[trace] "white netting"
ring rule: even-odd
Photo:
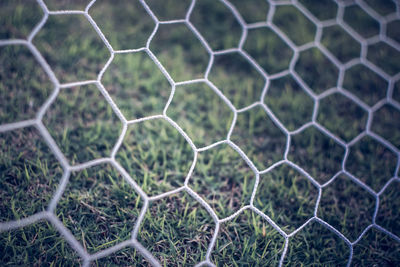
[[[48,220],[53,224],[72,247],[83,258],[84,266],[88,266],[90,262],[106,256],[127,246],[132,246],[155,266],[161,266],[156,258],[138,242],[136,238],[150,201],[156,200],[181,191],[186,191],[202,205],[209,212],[216,224],[216,229],[210,242],[204,263],[212,265],[211,256],[218,234],[220,224],[234,218],[245,209],[251,209],[262,217],[285,238],[284,250],[280,259],[280,265],[282,265],[288,249],[289,239],[313,221],[317,221],[336,234],[348,244],[350,251],[348,266],[352,262],[353,246],[358,243],[366,232],[373,226],[400,242],[399,237],[374,222],[378,212],[380,196],[392,181],[400,181],[397,175],[400,164],[400,160],[397,160],[396,170],[392,177],[378,193],[345,169],[345,163],[348,157],[350,147],[365,136],[370,136],[400,157],[400,152],[397,147],[371,130],[371,125],[374,113],[384,105],[389,104],[400,111],[400,105],[392,99],[394,85],[400,78],[400,74],[391,76],[367,59],[368,46],[383,41],[400,52],[400,46],[386,35],[386,25],[391,22],[400,18],[400,4],[395,1],[397,12],[383,17],[361,0],[355,2],[368,14],[380,23],[380,34],[367,40],[352,29],[343,19],[344,10],[347,5],[353,5],[348,1],[338,1],[337,18],[321,22],[298,1],[269,1],[270,7],[266,22],[247,24],[238,11],[228,0],[222,0],[239,22],[243,30],[238,48],[214,52],[205,39],[189,20],[197,0],[193,0],[184,20],[162,21],[158,19],[144,0],[139,1],[157,25],[148,39],[145,47],[131,50],[114,50],[109,42],[88,12],[96,0],[92,1],[84,11],[50,11],[42,0],[37,0],[45,15],[39,24],[35,27],[26,40],[0,40],[0,46],[21,45],[28,47],[49,76],[56,89],[37,113],[37,118],[0,125],[0,132],[4,132],[35,125],[65,170],[60,184],[49,205],[47,210],[20,220],[0,223],[0,232],[11,230],[43,220]],[[135,189],[144,200],[144,204],[132,234],[133,238],[94,254],[89,254],[57,217],[54,212],[58,201],[66,188],[71,172],[85,169],[101,163],[111,163]],[[123,130],[109,158],[103,158],[77,165],[71,166],[42,122],[44,114],[55,100],[61,89],[95,83],[123,124]],[[163,118],[179,131],[190,144],[194,152],[194,160],[183,187],[154,197],[147,196],[143,191],[115,159],[116,154],[122,143],[129,125],[158,118]],[[64,14],[80,14],[86,17],[112,54],[108,62],[95,80],[61,84],[51,68],[32,41],[50,17]],[[164,74],[172,86],[172,92],[162,114],[129,121],[125,117],[102,84],[100,80],[116,54],[133,53],[144,50]],[[227,218],[220,219],[209,205],[187,185],[194,169],[198,153],[212,148],[222,143],[226,143],[238,152],[256,174],[256,182],[249,204]],[[261,174],[266,173],[285,163],[296,169],[308,178],[318,189],[318,197],[313,217],[290,234],[285,233],[275,222],[253,205]],[[174,96],[176,86],[204,81],[218,94],[234,113],[234,118],[226,139],[203,148],[197,148],[190,138],[177,123],[167,116],[167,110]],[[353,243],[340,232],[317,216],[322,189],[334,181],[341,174],[345,174],[376,198],[376,205],[372,222]],[[167,71],[150,49],[150,43],[157,32],[160,24],[184,23],[193,32],[210,55],[210,59],[204,78],[176,83]],[[259,170],[240,148],[230,139],[238,114],[257,106],[262,106],[269,116],[286,135],[287,142],[283,159],[264,170]],[[207,79],[216,55],[234,53],[239,53],[250,62],[267,81],[266,85],[258,101],[247,107],[239,110]],[[314,126],[345,148],[345,155],[342,165],[342,170],[326,183],[321,185],[307,172],[287,158],[292,136],[299,134],[310,126]],[[267,92],[269,81],[286,75],[291,74],[313,100],[315,104],[312,121],[293,131],[289,132],[263,101]],[[339,93],[348,97],[368,113],[367,125],[365,130],[349,143],[338,137],[316,121],[320,100],[334,93]],[[270,76],[242,47],[246,41],[248,30],[269,26],[294,52],[288,69]],[[336,87],[319,95],[315,94],[301,78],[294,68],[301,52],[315,46],[340,69]],[[342,88],[345,71],[358,63],[362,63],[385,79],[389,84],[386,98],[371,107],[354,95]],[[278,5],[293,5],[318,27],[314,41],[298,47],[271,21]],[[361,57],[343,64],[326,48],[320,42],[324,27],[340,25],[344,30],[361,44]]]

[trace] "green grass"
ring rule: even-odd
[[[196,201],[186,193],[181,193],[149,203],[150,205],[139,230],[138,239],[156,258],[160,260],[163,266],[175,265],[180,266],[192,265],[205,259],[205,254],[210,240],[214,231],[215,224],[208,212]]]
[[[245,22],[250,24],[251,23],[255,23],[265,21],[269,8],[269,6],[268,2],[264,1],[256,0],[249,0],[245,2],[240,0],[233,0],[229,2],[235,6],[235,7],[240,13]]]
[[[23,218],[31,215],[44,209],[53,195],[62,175],[62,170],[60,165],[49,149],[39,133],[36,129],[32,127],[26,128],[0,134],[0,199],[1,200],[0,217],[1,222]]]
[[[286,266],[300,265],[301,266],[346,266],[350,252],[346,243],[332,232],[318,222],[314,221],[306,226],[298,233],[290,239],[287,256],[285,262],[284,262]],[[361,253],[357,253],[354,258],[357,260]]]
[[[174,81],[176,82],[199,78],[203,77],[207,67],[209,59],[209,56],[206,50],[201,44],[197,38],[185,24],[180,23],[178,24],[168,24],[160,25],[157,31],[157,33],[152,40],[150,44],[150,48],[151,50],[169,73]],[[166,43],[170,44],[169,46],[165,46]]]
[[[356,257],[353,262],[355,266],[364,266],[379,263],[384,266],[389,266],[398,261],[400,247],[398,242],[393,242],[393,239],[372,227],[366,234],[364,238],[354,247],[354,255],[363,255],[363,257]]]
[[[89,253],[96,253],[129,238],[145,202],[112,164],[105,163],[70,173],[68,184],[55,210],[55,214]],[[376,201],[374,196],[343,173],[330,181],[341,169],[345,153],[344,147],[311,125],[291,137],[287,158],[308,173],[321,185],[331,182],[322,188],[318,215],[353,242],[371,223]],[[24,218],[46,209],[64,171],[35,126],[0,133],[0,223]],[[63,88],[45,113],[43,123],[71,165],[103,157],[109,157],[122,131],[122,123],[97,87],[93,84]],[[182,191],[150,202],[136,239],[165,266],[191,266],[204,260],[215,229],[215,223],[207,210],[187,192]],[[115,158],[147,195],[154,196],[182,187],[193,163],[194,152],[187,140],[165,119],[156,118],[129,125]],[[215,56],[208,78],[238,110],[261,101],[289,131],[295,131],[311,121],[315,103],[312,98],[290,74],[266,80],[239,52]],[[111,55],[83,15],[52,16],[33,41],[61,83],[95,79]],[[219,218],[226,218],[249,204],[257,177],[251,168],[230,144],[220,144],[199,153],[187,186],[199,194]],[[101,79],[102,84],[127,120],[162,114],[172,91],[172,85],[145,51],[116,55]],[[285,238],[256,212],[246,209],[235,217],[221,224],[210,259],[216,266],[277,266],[285,246]],[[0,124],[32,119],[55,88],[26,46],[0,46]],[[260,175],[253,205],[272,219],[286,233],[291,233],[313,216],[319,190],[302,172],[287,164],[282,164]],[[225,139],[234,119],[234,112],[215,92],[211,84],[198,82],[176,86],[174,96],[166,112],[185,132],[199,149]],[[0,233],[0,266],[79,266],[83,262],[48,221],[40,221],[31,225]],[[238,113],[230,138],[261,172],[284,158],[287,137],[262,105],[258,105]],[[185,24],[160,25],[149,47],[176,82],[204,77],[211,56]],[[136,49],[144,46],[155,25],[138,3],[127,6],[126,2],[98,1],[89,11],[114,49]],[[333,231],[315,219],[290,238],[283,264],[287,266],[346,266],[350,251],[348,245]],[[364,136],[349,147],[345,169],[376,192],[380,191],[395,174],[398,155],[370,136]],[[365,130],[367,113],[343,94],[333,93],[320,99],[316,121],[347,143]],[[219,2],[214,10],[212,1],[198,1],[190,19],[214,50],[237,47],[242,29],[228,9]],[[243,48],[269,75],[288,69],[293,52],[276,33],[267,27],[249,30]],[[377,228],[371,227],[354,247],[353,266],[394,266],[399,264],[400,244]],[[336,86],[339,71],[319,49],[310,48],[301,52],[294,67],[296,72],[316,95]],[[34,2],[6,1],[0,10],[0,39],[25,38],[41,17],[42,11]],[[388,82],[364,65],[358,64],[345,71],[342,87],[371,107],[386,97]],[[316,28],[299,10],[290,6],[277,6],[272,22],[298,46],[313,41]],[[324,27],[321,44],[343,63],[359,56],[361,46],[339,26]],[[376,223],[399,237],[399,181],[392,181],[380,196]],[[373,114],[371,130],[400,150],[400,110],[386,103]],[[399,52],[382,42],[368,47],[368,59],[390,75],[399,72]],[[127,247],[92,262],[90,266],[148,266],[149,262],[133,248]],[[377,22],[356,6],[345,7],[344,21],[366,39],[377,34]],[[168,0],[165,5],[152,0],[146,2],[160,20],[183,19],[191,1]],[[231,1],[247,23],[264,22],[270,7],[265,1],[236,1]],[[335,18],[338,6],[332,1],[298,0],[320,21]],[[45,1],[51,10],[70,8],[83,11],[86,1]],[[381,14],[391,14],[394,6],[375,0],[365,1]],[[387,34],[398,43],[394,21],[388,25]],[[400,82],[395,82],[392,98],[400,103]]]
[[[323,188],[322,193],[320,207],[318,211],[318,216],[330,224],[338,230],[351,241],[355,241],[364,229],[369,225],[374,213],[375,201],[375,197],[367,191],[359,186],[346,175],[340,175],[327,187]]]
[[[392,124],[391,121],[398,121],[400,118],[400,111],[396,109],[392,106],[387,104],[382,107],[375,113],[372,128],[375,131],[380,135],[390,141],[392,144],[398,148],[400,147],[400,134],[399,130],[400,128],[400,124]]]
[[[348,170],[370,187],[378,193],[386,183],[391,175],[395,173],[396,163],[396,155],[390,150],[370,137],[366,136],[350,148],[350,152],[346,164],[346,169]]]
[[[337,11],[337,5],[334,1],[328,0],[323,0],[316,2],[312,0],[300,0],[299,2],[304,6],[318,19],[322,21],[326,20],[333,19],[336,17]]]
[[[50,16],[44,27],[34,39],[34,43],[52,68],[56,76],[61,83],[65,83],[84,80],[92,80],[96,79],[96,74],[100,71],[107,61],[110,56],[110,54],[100,38],[83,15],[75,14],[66,16]],[[63,54],[58,51],[65,51]],[[76,27],[81,30],[76,31]],[[63,30],[59,30],[61,27]]]
[[[88,252],[93,253],[109,247],[129,238],[135,222],[141,209],[142,203],[141,199],[133,189],[122,177],[114,167],[109,164],[103,164],[77,172],[72,173],[69,183],[63,195],[58,204],[55,212],[62,222],[83,245]]]
[[[37,5],[36,1],[32,0],[24,1],[26,0],[3,0],[2,3],[2,15],[0,19],[0,25],[2,26],[0,30],[0,39],[10,39],[27,38],[29,34],[37,23],[39,23],[43,15],[41,8]]]
[[[387,81],[371,70],[364,65],[358,64],[346,71],[343,83],[343,87],[350,92],[359,98],[367,104],[371,106],[375,104],[381,99],[385,97],[388,84]]]
[[[397,101],[399,104],[400,102],[400,81],[397,81],[394,86],[393,92],[392,95],[393,99]]]
[[[393,234],[399,235],[400,231],[399,228],[396,228],[396,222],[399,218],[399,215],[392,212],[399,208],[399,203],[393,200],[399,197],[399,190],[400,182],[392,182],[382,196],[380,201],[382,203],[379,210],[377,218],[377,222],[388,229],[393,229]]]
[[[92,267],[111,266],[119,266],[123,265],[130,266],[149,266],[149,264],[135,249],[131,248],[124,248],[108,256],[99,259],[94,261],[90,266]]]
[[[330,180],[341,168],[341,162],[343,160],[345,149],[332,139],[323,134],[315,127],[310,127],[302,132],[292,137],[291,144],[289,152],[288,159],[300,166],[312,176],[315,180],[321,184],[323,184]]]
[[[222,99],[218,97],[211,87],[202,82],[186,85],[176,87],[175,95],[167,111],[167,115],[177,122],[189,136],[197,147],[202,147],[226,139],[233,117],[233,112]]]
[[[371,17],[363,10],[362,10],[359,6],[356,5],[352,6],[346,7],[343,18],[345,22],[363,37],[368,38],[378,34],[379,32],[379,25],[378,21],[377,21]]]
[[[380,42],[370,46],[368,56],[367,58],[381,68],[387,73],[392,76],[398,73],[400,70],[398,63],[400,59],[400,52],[396,50],[392,47],[382,42]],[[382,61],[381,58],[385,58],[387,60]]]
[[[237,109],[245,108],[255,102],[260,100],[260,96],[266,82],[264,77],[239,53],[234,53],[232,54],[219,55],[214,58],[214,62],[209,75],[208,78],[231,102]],[[240,89],[236,84],[241,84]]]
[[[286,143],[286,135],[276,125],[261,106],[256,106],[249,110],[238,114],[237,121],[231,136],[231,140],[237,144],[241,148],[260,171],[267,168],[274,163],[282,159]],[[269,153],[265,153],[264,151],[269,151]]]
[[[120,163],[141,187],[145,193],[151,196],[157,195],[183,186],[187,174],[193,162],[193,151],[189,144],[176,129],[163,119],[156,119],[142,122],[129,126],[121,147],[116,156],[117,161]]]
[[[237,47],[242,33],[242,29],[239,23],[230,11],[224,4],[210,0],[204,0],[198,2],[198,3],[193,10],[191,16],[191,20],[194,26],[195,26],[208,42],[211,48],[216,51]]]
[[[40,222],[18,229],[14,231],[4,232],[0,234],[0,247],[1,253],[0,260],[4,266],[23,266],[29,264],[32,266],[41,266],[45,265],[50,266],[63,266],[67,265],[71,266],[75,266],[79,265],[81,261],[76,252],[72,249],[70,247],[51,224],[47,222]]]
[[[355,58],[359,58],[361,50],[361,45],[342,28],[337,25],[325,28],[323,34],[321,38],[321,42],[337,59],[343,63],[345,63]],[[342,49],[343,47],[347,47],[347,49]]]
[[[64,154],[71,164],[81,163],[101,157],[109,157],[114,144],[118,138],[122,128],[122,124],[104,98],[95,84],[62,89],[57,98],[49,108],[43,119],[44,123]]]
[[[394,3],[390,1],[369,0],[368,0],[365,0],[365,2],[377,12],[382,15],[387,15],[391,13],[394,8],[396,8]]]
[[[44,0],[45,4],[47,5],[48,9],[52,11],[63,10],[84,10],[89,1],[85,0],[57,0],[59,1],[51,0]]]
[[[398,43],[400,43],[399,31],[400,25],[400,21],[397,20],[390,23],[388,23],[387,28],[387,35]]]
[[[247,164],[233,148],[226,144],[221,144],[209,150],[199,153],[198,160],[193,174],[188,186],[202,196],[220,218],[224,218],[231,215],[244,206],[250,204],[250,199],[254,186],[256,177],[254,173]]]
[[[273,21],[274,24],[278,27],[288,36],[290,36],[290,39],[298,46],[311,42],[314,40],[316,30],[316,26],[296,8],[292,6],[278,6],[276,9]]]
[[[164,1],[166,5],[160,5],[158,0],[148,0],[150,1],[146,1],[147,5],[148,5],[159,20],[164,20],[162,21],[180,19],[184,19],[191,3],[191,1],[189,0],[168,0]],[[165,8],[165,6],[172,6],[175,8]]]
[[[297,129],[312,119],[312,114],[314,105],[314,101],[289,74],[288,75],[278,79],[272,80],[265,97],[264,101],[265,103],[288,130],[292,131]]]
[[[319,112],[317,117],[317,121],[321,123],[321,124],[337,136],[341,138],[347,142],[349,142],[361,133],[365,129],[367,120],[367,112],[348,98],[341,94],[336,93],[323,98],[320,102],[320,107]]]
[[[339,71],[335,65],[330,61],[325,56],[318,48],[312,48],[301,52],[298,60],[294,69],[306,84],[314,93],[319,94],[331,88],[335,87],[337,82]]]
[[[116,5],[110,1],[100,1],[95,3],[90,9],[90,14],[99,26],[110,43],[114,50],[132,49],[144,47],[148,38],[155,27],[155,23],[139,2],[135,1],[134,2],[127,0],[119,1],[118,5]],[[104,14],[107,14],[108,18],[104,20]],[[125,19],[118,19],[122,17]]]
[[[162,114],[164,108],[167,102],[172,89],[168,81],[148,55],[143,52],[128,54],[120,54],[116,55],[102,78],[102,83],[127,120],[132,120],[141,118],[147,116]],[[157,90],[152,89],[157,87]]]
[[[293,52],[287,44],[274,32],[270,29],[265,27],[263,28],[258,28],[249,30],[247,38],[245,43],[244,48],[249,54],[268,74],[272,74],[280,72],[288,68],[291,59],[293,55]]]
[[[0,94],[2,98],[2,104],[0,107],[0,123],[8,123],[35,118],[35,114],[50,95],[54,87],[44,71],[40,67],[33,55],[27,47],[22,45],[16,45],[14,46],[5,46],[0,47],[0,60],[2,64],[0,70]],[[24,64],[17,64],[20,62],[24,62]]]
[[[258,186],[255,201],[255,206],[265,213],[281,227],[281,229],[288,233],[292,232],[306,222],[310,218],[313,216],[318,194],[318,190],[316,186],[311,183],[308,179],[296,170],[289,166],[284,164],[261,176],[259,187]]]
[[[258,215],[250,210],[246,210],[232,220],[222,224],[220,231],[220,235],[216,242],[212,258],[217,266],[274,266],[278,263],[284,247],[284,240],[282,236],[264,220]]]

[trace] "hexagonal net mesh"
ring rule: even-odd
[[[14,39],[0,40],[0,46],[24,45],[29,49],[55,85],[55,89],[38,111],[35,118],[0,125],[0,132],[7,132],[32,126],[35,126],[63,168],[63,176],[46,210],[24,218],[12,221],[0,222],[0,232],[11,231],[44,220],[50,221],[83,260],[83,265],[88,266],[91,262],[109,255],[125,247],[133,247],[154,266],[161,266],[159,262],[137,239],[141,224],[149,207],[149,203],[183,191],[195,199],[211,216],[215,224],[215,230],[210,241],[203,261],[198,263],[214,266],[211,256],[219,235],[220,225],[232,220],[248,209],[260,216],[284,238],[284,246],[279,262],[280,266],[284,264],[291,238],[303,229],[314,222],[318,223],[336,235],[348,245],[350,251],[347,264],[351,264],[353,256],[353,248],[371,228],[377,229],[400,243],[399,236],[378,224],[376,220],[381,196],[392,183],[399,182],[400,151],[398,140],[373,131],[372,125],[376,112],[388,106],[396,112],[400,112],[400,104],[394,99],[393,94],[396,82],[400,79],[398,65],[387,68],[368,57],[371,46],[382,44],[399,53],[400,45],[386,34],[388,24],[400,18],[400,6],[397,1],[393,1],[397,11],[383,15],[363,1],[337,1],[337,12],[332,19],[321,19],[309,10],[312,6],[305,5],[306,1],[268,1],[269,9],[265,19],[260,22],[249,23],[234,4],[227,0],[220,1],[241,27],[237,47],[224,49],[217,45],[210,45],[208,36],[203,35],[192,21],[192,13],[200,1],[192,0],[184,19],[168,20],[161,20],[144,0],[138,2],[155,23],[154,29],[141,49],[116,50],[91,15],[90,10],[97,0],[91,1],[83,11],[71,10],[51,11],[42,0],[37,0],[44,13],[42,20],[35,26],[26,39]],[[89,253],[55,214],[55,209],[69,182],[71,173],[87,169],[103,163],[112,164],[143,200],[143,205],[132,232],[132,238],[95,253]],[[94,84],[104,97],[122,123],[123,129],[109,156],[72,165],[59,147],[41,120],[62,89]],[[161,118],[180,133],[193,150],[193,160],[182,186],[154,196],[148,195],[115,158],[130,126]],[[52,68],[33,43],[33,40],[51,17],[62,16],[67,14],[77,14],[85,17],[109,50],[111,56],[96,78],[92,80],[64,83],[60,82]],[[126,56],[137,53],[145,53],[165,76],[172,88],[161,114],[146,116],[129,120],[125,115],[102,83],[102,79],[116,56]],[[205,198],[193,190],[189,185],[200,153],[205,152],[223,144],[236,151],[255,175],[255,181],[248,202],[227,216],[220,216]],[[316,190],[316,199],[312,216],[295,228],[289,233],[255,204],[256,193],[260,191],[262,176],[270,173],[284,165],[289,167],[302,175]],[[205,85],[233,116],[223,140],[213,140],[207,143],[198,143],[169,115],[169,109],[177,94],[177,87],[204,84]],[[204,75],[198,78],[176,81],[164,65],[150,48],[152,42],[162,26],[184,24],[198,40],[206,51],[209,58]],[[323,204],[322,199],[323,190],[343,177],[354,183],[375,201],[374,209],[367,211],[373,214],[369,225],[351,239],[320,216],[319,210]],[[236,139],[232,137],[239,116],[257,108],[261,109],[272,123],[270,128],[276,128],[286,139],[279,144],[283,156],[267,165],[260,164],[253,159]],[[239,55],[241,64],[247,64],[266,81],[255,102],[238,105],[232,103],[232,98],[213,83],[209,76],[219,57],[232,54]],[[316,177],[297,160],[288,156],[292,145],[300,140],[301,134],[312,128],[345,152],[339,169],[324,181]],[[368,137],[395,156],[395,167],[391,177],[380,186],[376,187],[361,179],[348,170],[346,162],[350,156],[351,147]],[[273,111],[268,102],[268,93],[274,80],[290,75],[313,104],[311,120],[296,128],[290,127]],[[364,114],[363,121],[364,125],[356,135],[349,135],[343,130],[336,131],[330,126],[320,122],[319,117],[326,105],[326,98],[345,98],[348,104],[344,108],[354,106]],[[344,88],[345,76],[350,69],[360,64],[369,69],[372,74],[380,76],[387,84],[386,94],[372,104],[361,96]],[[245,48],[248,42],[258,42],[252,35],[257,31],[278,36],[283,45],[278,49],[288,49],[290,56],[287,66],[281,69],[280,65],[284,59],[278,57],[276,65],[269,66],[261,61]],[[315,25],[315,34],[311,41],[304,42],[279,27],[273,17],[281,7],[294,7],[301,15]],[[319,66],[321,75],[325,72],[337,71],[337,78],[329,89],[319,92],[310,86],[310,81],[319,79],[314,76],[308,78],[299,74],[296,64],[316,55],[306,53],[314,49],[328,61],[325,65]],[[345,55],[333,53],[324,42],[324,32],[338,28],[360,44],[361,55],[346,61]],[[345,9],[354,6],[376,20],[379,25],[379,33],[370,37],[358,32],[344,20]],[[321,153],[335,154],[333,147],[326,147]],[[348,125],[344,123],[338,127],[344,129]]]

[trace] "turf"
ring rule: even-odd
[[[278,232],[263,220],[260,216],[249,210],[246,210],[230,221],[221,225],[220,236],[217,241],[212,257],[217,266],[272,266],[278,263],[284,247],[284,240]]]
[[[294,43],[295,45],[299,46],[313,41],[315,36],[316,26],[305,16],[296,8],[292,6],[278,6],[276,9],[275,14],[273,19],[273,23],[288,36],[290,36],[290,38]]]
[[[343,29],[339,25],[329,27],[325,28],[323,34],[321,38],[321,43],[339,60],[343,63],[346,63],[352,59],[360,57],[361,48],[361,44],[360,44],[353,38]],[[341,49],[346,46],[349,49]]]
[[[10,232],[4,232],[0,234],[1,241],[0,245],[0,249],[2,252],[0,258],[3,266],[23,266],[29,264],[32,266],[41,266],[45,265],[54,266],[62,266],[62,265],[77,266],[82,262],[76,252],[74,252],[51,224],[47,222],[39,222]]]
[[[284,164],[261,176],[261,181],[255,195],[255,206],[266,214],[279,225],[280,225],[282,230],[289,233],[298,228],[313,216],[318,195],[318,188],[309,180],[296,170],[285,164]]]
[[[384,143],[370,136],[358,136],[368,127],[366,106],[372,107],[385,98],[391,85],[381,76],[362,63],[351,66],[342,76],[344,93],[325,93],[338,85],[339,69],[316,47],[300,51],[293,74],[281,73],[289,67],[294,51],[269,27],[250,29],[242,48],[267,74],[280,74],[268,80],[239,52],[215,55],[207,77],[209,81],[172,86],[171,80],[178,82],[204,77],[211,56],[186,24],[160,24],[149,46],[152,54],[144,51],[116,54],[101,79],[101,83],[62,88],[43,116],[43,124],[71,165],[110,156],[123,129],[120,119],[103,96],[104,88],[128,121],[163,113],[168,102],[167,115],[177,123],[199,149],[230,137],[233,144],[220,144],[198,153],[195,166],[193,147],[169,121],[159,118],[129,124],[115,157],[117,162],[150,197],[181,188],[185,183],[204,200],[221,220],[244,208],[235,218],[222,222],[209,259],[217,266],[276,266],[285,248],[285,239],[266,219],[248,207],[254,192],[254,206],[268,216],[286,233],[290,234],[284,266],[346,266],[350,253],[349,246],[331,229],[315,219],[295,233],[314,213],[353,242],[367,229],[353,251],[353,266],[376,265],[391,266],[400,265],[400,243],[376,227],[366,228],[371,224],[377,200],[371,191],[380,192],[376,223],[399,237],[399,181],[390,179],[398,175],[399,156]],[[112,164],[103,163],[70,173],[68,184],[55,209],[55,214],[89,253],[96,253],[130,238],[140,213],[145,205],[143,200]],[[0,133],[0,223],[24,218],[46,209],[61,180],[63,169],[47,145],[40,131],[34,126]],[[216,228],[210,213],[185,190],[166,197],[149,201],[136,238],[164,266],[191,266],[204,260]],[[111,54],[84,15],[51,16],[33,41],[61,83],[96,79]],[[0,124],[32,119],[55,89],[29,48],[23,45],[0,46]],[[31,225],[0,233],[0,266],[26,265],[79,266],[82,260],[49,222],[41,220]],[[115,50],[137,49],[145,46],[155,24],[140,3],[127,5],[127,1],[97,1],[88,11]],[[226,5],[198,0],[189,19],[214,51],[237,47],[242,33],[240,25]],[[34,1],[4,1],[0,10],[0,39],[26,38],[43,13]],[[315,40],[316,26],[294,6],[278,5],[272,21],[297,47]],[[324,27],[320,43],[340,62],[345,63],[360,56],[360,44],[341,26]],[[400,112],[397,104],[385,104],[377,107],[370,121],[370,129],[400,150]],[[367,58],[390,76],[399,72],[399,51],[380,41],[368,47]],[[356,5],[344,8],[344,21],[363,38],[370,38],[380,32],[378,22]],[[133,248],[126,247],[92,262],[90,266],[148,266],[149,262]],[[190,1],[167,0],[165,5],[152,0],[146,2],[160,20],[183,19],[190,5]],[[230,1],[248,24],[265,21],[271,5],[263,1],[252,0],[247,3]],[[337,5],[332,1],[298,0],[320,21],[336,17]],[[83,10],[89,1],[46,1],[50,10],[70,9]],[[365,0],[381,16],[393,13],[393,5],[374,0]],[[335,140],[314,126],[304,127],[314,117],[319,124],[341,139]],[[387,33],[393,42],[398,42],[397,20],[388,24]],[[296,165],[280,164],[257,177],[252,167],[262,172],[283,159],[285,155]],[[393,85],[392,98],[400,104],[400,81]],[[171,77],[167,78],[152,59],[154,53]],[[352,174],[372,190],[367,190],[354,181]],[[243,152],[255,165],[249,165],[237,151]],[[357,105],[348,94],[363,101],[364,106]],[[341,140],[345,142],[354,141],[346,152]],[[282,127],[296,133],[289,138]],[[337,175],[343,166],[349,174]],[[224,94],[230,106],[219,95],[219,91]],[[169,104],[171,90],[176,93]],[[193,172],[189,180],[187,175],[193,166]],[[233,108],[240,110],[235,118]],[[323,186],[319,192],[315,182]],[[316,180],[312,182],[303,171]],[[257,180],[258,189],[252,192]]]
[[[214,51],[227,49],[237,47],[242,33],[242,28],[236,19],[227,7],[222,3],[209,0],[199,1],[192,12],[191,19],[193,24],[206,39],[209,40],[209,45]]]
[[[293,55],[293,52],[290,48],[275,32],[268,28],[264,27],[265,28],[258,28],[249,30],[244,47],[251,57],[255,59],[258,64],[269,74],[278,73],[288,68],[291,59]]]
[[[36,129],[31,127],[9,132],[1,133],[0,150],[1,168],[0,180],[1,192],[0,197],[2,205],[1,206],[0,220],[3,222],[23,218],[40,211],[47,205],[59,182],[62,175],[62,168]]]
[[[2,63],[0,71],[0,77],[1,81],[0,88],[0,93],[2,97],[2,104],[0,108],[0,123],[9,123],[29,119],[35,116],[40,107],[50,95],[54,88],[46,74],[40,67],[30,50],[25,46],[19,44],[14,46],[0,47],[0,59]],[[24,62],[24,64],[19,64],[19,62]],[[16,94],[20,97],[15,97]]]
[[[320,94],[329,89],[335,87],[337,82],[339,71],[335,65],[330,61],[326,58],[320,50],[316,48],[312,48],[301,52],[299,58],[295,67],[296,72],[313,92],[317,94]]]
[[[102,42],[100,38],[83,15],[76,14],[69,16],[50,16],[48,21],[44,27],[34,39],[34,43],[52,68],[57,78],[63,83],[85,80],[92,80],[96,78],[96,73],[100,71],[107,61],[110,56],[109,52]],[[77,27],[81,30],[78,32],[74,31]],[[61,51],[69,51],[66,53],[58,53]],[[61,32],[59,28],[63,29]]]
[[[225,139],[233,119],[233,112],[222,99],[218,97],[214,90],[206,83],[200,82],[176,87],[176,98],[175,95],[167,111],[167,115],[171,117],[175,121],[186,131],[197,147],[203,147]]]
[[[158,195],[183,186],[187,174],[192,164],[194,155],[192,149],[189,144],[176,129],[163,119],[155,119],[134,124],[129,127],[121,146],[116,156],[117,160],[135,180],[141,187],[144,192],[150,196]]]
[[[231,102],[237,109],[245,108],[255,102],[260,100],[261,93],[265,86],[266,80],[253,66],[238,53],[227,54],[219,55],[214,58],[214,62],[209,74],[208,78]],[[240,89],[236,84],[241,84]]]
[[[258,170],[263,170],[269,167],[274,163],[282,159],[285,151],[286,137],[283,131],[275,124],[271,118],[261,106],[257,106],[238,114],[238,117],[230,139],[237,144],[247,155],[254,163]],[[264,151],[269,151],[269,153],[264,153]]]
[[[159,200],[151,202],[149,209],[145,215],[138,235],[138,239],[155,257],[159,259],[163,266],[175,265],[178,266],[191,266],[205,259],[205,254],[210,240],[214,231],[215,224],[207,211],[196,201],[186,193],[181,193]]]
[[[83,245],[85,249],[91,253],[99,251],[129,238],[136,219],[141,210],[142,202],[140,197],[122,177],[114,167],[109,164],[102,164],[81,171],[72,173],[69,183],[63,195],[58,204],[55,212],[62,222]]]
[[[117,140],[122,128],[122,124],[111,108],[107,103],[95,84],[86,85],[63,89],[59,94],[55,102],[50,106],[43,119],[44,123],[64,154],[71,164],[81,163],[101,157],[106,157],[110,155],[113,144]]]
[[[152,60],[147,53],[143,52],[137,53],[116,55],[107,69],[102,78],[102,83],[127,120],[133,120],[148,116],[162,114],[164,108],[167,102],[172,89],[168,81]],[[152,89],[157,87],[157,90]]]
[[[265,97],[264,102],[269,108],[288,130],[293,131],[300,127],[311,120],[314,106],[314,102],[313,100],[290,75],[285,75],[287,76],[272,80],[269,86]]]
[[[220,218],[224,218],[231,215],[246,205],[250,204],[250,199],[256,178],[254,173],[247,164],[233,148],[226,144],[221,144],[209,150],[201,152],[198,157],[198,161],[191,179],[188,186],[201,195]]]

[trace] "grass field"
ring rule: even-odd
[[[320,48],[313,45],[318,27],[293,5],[276,5],[272,20],[273,27],[261,26],[273,6],[265,1],[230,1],[250,28],[242,41],[243,28],[228,7],[220,1],[198,0],[189,19],[213,51],[225,51],[214,55],[212,67],[209,52],[185,23],[160,24],[149,46],[151,53],[143,50],[156,25],[139,1],[97,1],[88,11],[116,53],[98,84],[94,82],[112,54],[83,14],[51,15],[32,41],[54,73],[62,88],[56,87],[42,67],[29,46],[22,44],[6,44],[3,40],[26,39],[44,14],[36,1],[7,0],[0,3],[0,266],[77,266],[85,264],[78,252],[73,249],[51,220],[43,220],[12,230],[5,229],[6,222],[21,220],[52,207],[52,197],[65,179],[65,169],[46,143],[41,126],[14,127],[13,123],[37,118],[37,114],[71,167],[97,159],[115,157],[116,164],[109,161],[72,170],[67,185],[54,210],[55,215],[89,254],[98,253],[131,238],[140,214],[144,214],[134,238],[164,266],[192,266],[205,260],[213,236],[217,235],[209,260],[217,266],[278,266],[286,249],[282,263],[287,266],[347,266],[351,250],[339,232],[352,244],[352,266],[400,266],[400,182],[399,178],[400,146],[400,16],[393,1],[363,0],[374,13],[389,20],[384,34],[378,21],[354,3],[343,9],[343,20],[347,28],[327,23],[320,34]],[[113,253],[90,262],[91,266],[150,266],[149,259],[130,246],[125,246]],[[184,19],[192,1],[164,0],[145,1],[160,21]],[[316,20],[328,22],[336,17],[339,6],[333,1],[298,0]],[[79,0],[44,1],[49,10],[84,10],[89,1]],[[191,195],[195,191],[221,220],[218,228],[211,213]],[[365,57],[371,65],[358,61],[364,52],[360,40],[371,40]],[[43,115],[39,110],[58,88],[58,93]],[[137,183],[142,192],[135,190],[123,176],[121,169]],[[228,50],[240,45],[259,68],[240,52]],[[380,33],[387,36],[390,44],[373,41]],[[172,78],[170,80],[154,62],[154,55]],[[166,117],[170,118],[184,131],[191,142],[178,131]],[[119,109],[120,114],[106,101],[105,91]],[[156,197],[173,189],[178,191],[168,196]],[[245,162],[238,149],[253,163]],[[120,148],[113,151],[122,134]],[[288,36],[289,45],[278,34]],[[92,80],[77,86],[71,83]],[[130,122],[125,129],[122,117]],[[300,48],[298,55],[290,46]],[[253,190],[258,180],[257,189],[252,200]],[[151,198],[148,203],[144,200],[143,194]],[[222,141],[229,138],[233,145]],[[150,116],[149,120],[135,121]],[[184,82],[199,79],[193,83]]]

